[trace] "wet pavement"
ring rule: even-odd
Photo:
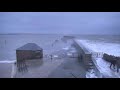
[[[15,79],[16,78],[85,78],[86,74],[86,71],[85,70],[82,62],[76,58],[71,58],[68,56],[67,55],[68,52],[65,50],[62,50],[52,53],[53,56],[57,56],[52,58],[54,59],[51,60],[49,56],[47,57],[45,57],[41,60],[34,60],[27,62],[26,61],[26,65],[29,67],[27,69],[29,70],[26,72],[17,72]]]
[[[48,77],[49,78],[86,78],[86,72],[82,62],[78,62],[80,61],[76,58],[65,58],[65,61],[52,72]]]
[[[12,73],[12,69],[13,63],[0,63],[0,78],[11,78]]]
[[[11,78],[9,77],[18,78],[85,78],[86,74],[85,76],[86,73],[82,62],[78,62],[81,61],[76,58],[71,57],[72,54],[74,50],[69,50],[71,49],[63,48],[65,49],[60,49],[51,53],[48,54],[44,53],[44,55],[43,59],[37,60],[38,59],[32,60],[27,60],[24,65],[24,63],[19,65],[21,67],[19,68],[18,69],[16,65],[14,65],[15,72],[14,70],[12,70],[13,64],[2,64],[0,70],[0,77],[6,77],[4,78],[8,77]],[[52,60],[50,56],[50,55],[52,54]],[[14,74],[15,73],[15,76]],[[11,76],[12,75],[14,76]]]

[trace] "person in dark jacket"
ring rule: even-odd
[[[53,55],[50,55],[51,61],[53,59]]]

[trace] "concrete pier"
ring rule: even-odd
[[[83,43],[80,43],[76,40],[74,38],[73,42],[74,46],[76,49],[78,53],[78,58],[79,56],[80,60],[82,60],[85,66],[86,70],[87,70],[92,67],[93,62],[92,59],[92,53],[83,45],[81,44]]]
[[[86,47],[80,42],[77,41],[79,40],[74,39],[73,42],[73,44],[76,49],[78,53],[79,58],[78,56],[79,60],[83,60],[82,61],[87,72],[88,71],[92,69],[95,71],[95,75],[98,77],[102,77],[101,73],[98,67],[100,66],[97,66],[96,62],[94,57],[92,57],[92,51]]]

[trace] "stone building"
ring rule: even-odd
[[[34,43],[28,43],[23,46],[17,49],[16,50],[16,55],[17,61],[24,60],[38,59],[44,58],[43,57],[43,49],[36,44]]]

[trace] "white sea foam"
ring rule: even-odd
[[[88,40],[77,40],[78,43],[81,43],[86,47],[93,52],[100,52],[107,53],[111,55],[120,56],[120,44],[110,43],[96,42],[92,42]],[[116,70],[112,69],[111,71],[110,67],[110,63],[107,62],[101,58],[95,58],[95,60],[97,64],[97,66],[102,74],[105,76],[109,77],[113,77],[120,78],[120,73],[117,73]],[[87,72],[86,77],[91,78],[89,77],[93,78],[94,76],[94,74],[88,73]]]
[[[0,61],[0,63],[15,63],[17,61],[15,60],[10,61],[8,60],[3,60],[5,61]]]

